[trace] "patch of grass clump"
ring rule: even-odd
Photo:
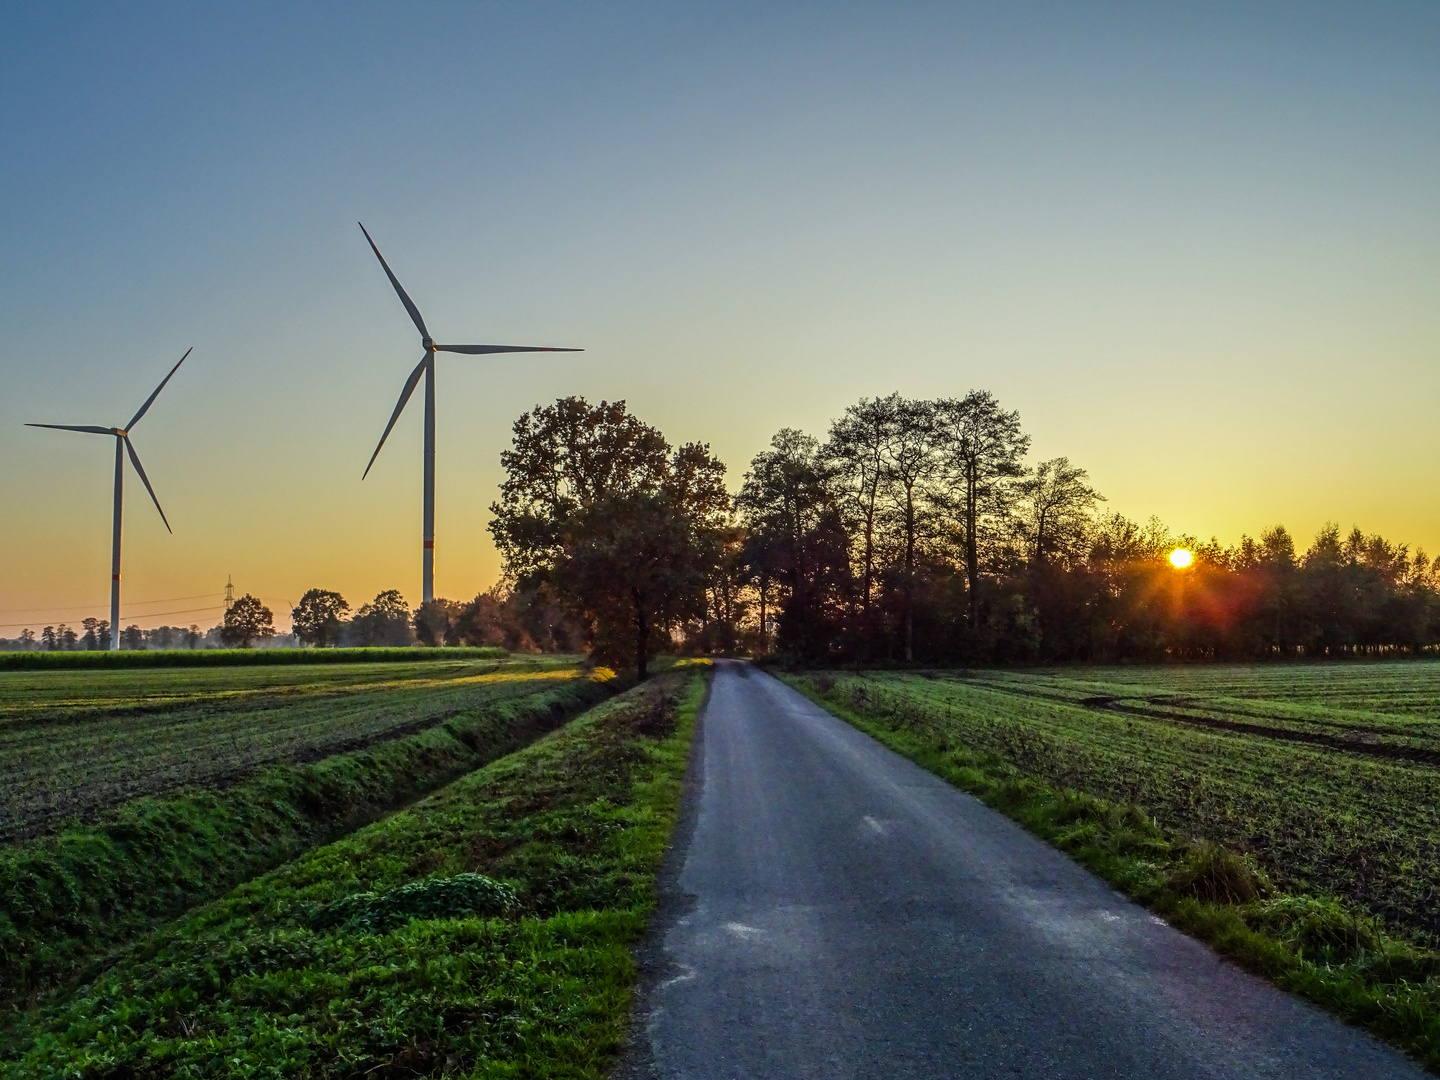
[[[616,682],[576,679],[503,701],[482,704],[415,735],[316,762],[265,769],[250,780],[219,791],[194,791],[169,797],[133,799],[106,819],[0,849],[0,1006],[10,1010],[36,1003],[58,986],[90,969],[98,958],[167,920],[310,848],[335,838],[459,776],[529,743],[613,692]]]
[[[1181,863],[1171,870],[1168,883],[1179,895],[1217,904],[1246,904],[1274,894],[1274,888],[1268,877],[1249,855],[1236,853],[1210,841],[1202,840],[1192,844],[1184,854]]]
[[[555,733],[455,782],[408,809],[308,853],[153,935],[90,984],[23,1018],[0,1048],[0,1077],[282,1077],[286,1078],[464,1076],[597,1078],[605,1075],[624,1036],[634,970],[629,948],[644,930],[655,899],[655,875],[674,821],[705,678],[689,672],[659,677],[594,709]],[[504,909],[459,911],[456,898],[514,896]],[[322,910],[352,913],[336,923],[315,924]],[[386,913],[371,923],[366,914],[379,904]]]
[[[473,872],[467,872],[448,877],[433,877],[409,883],[383,893],[365,891],[343,897],[318,909],[310,921],[311,928],[320,930],[337,925],[354,932],[377,933],[398,929],[412,919],[458,918],[473,915],[488,917],[504,915],[518,906],[514,890],[503,883]]]
[[[898,709],[861,679],[820,681],[794,674],[780,676],[833,713],[1022,824],[1176,926],[1238,963],[1410,1052],[1432,1071],[1440,1072],[1440,953],[1428,941],[1385,926],[1380,918],[1337,896],[1282,891],[1253,852],[1237,851],[1215,841],[1167,832],[1141,806],[1107,799],[1028,774],[1019,765],[1037,746],[1011,739],[1012,755],[978,751],[957,740],[944,715],[908,703]]]

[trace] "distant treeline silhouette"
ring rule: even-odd
[[[1106,512],[1085,471],[1064,457],[1031,463],[1019,416],[977,390],[961,398],[913,401],[896,395],[859,401],[832,423],[825,441],[785,428],[753,459],[734,502],[717,494],[724,467],[695,443],[673,452],[659,432],[626,413],[624,404],[563,399],[516,421],[514,448],[501,457],[508,474],[491,528],[506,559],[510,582],[568,612],[598,657],[642,661],[649,650],[777,652],[807,661],[960,663],[1377,656],[1433,650],[1440,641],[1440,576],[1425,554],[1373,535],[1326,526],[1303,553],[1282,525],[1228,547]],[[1169,558],[1180,547],[1194,559],[1182,569]]]
[[[803,661],[936,664],[1412,655],[1440,649],[1440,572],[1424,553],[1376,536],[1327,524],[1303,552],[1282,525],[1228,547],[1106,512],[1085,470],[1064,457],[1031,463],[1018,414],[981,390],[958,399],[863,398],[831,424],[825,440],[784,428],[750,464],[736,498],[724,488],[725,466],[702,444],[672,445],[619,403],[566,398],[518,418],[490,530],[505,561],[502,583],[466,602],[438,599],[411,611],[398,590],[385,591],[353,613],[340,593],[311,588],[292,611],[295,639],[309,646],[502,646],[511,651],[588,651],[597,662],[643,668],[655,651],[777,653]],[[276,640],[270,610],[249,594],[232,604],[224,623],[201,636],[197,627],[123,631],[124,648],[247,646]],[[85,619],[83,637],[63,626],[0,647],[103,648],[105,622]],[[1171,562],[1177,548],[1190,552],[1189,566]]]
[[[1084,471],[1063,457],[1026,465],[1029,442],[1016,415],[984,391],[960,398],[918,402],[897,396],[857,402],[832,424],[826,442],[786,429],[752,463],[737,504],[745,531],[743,562],[757,586],[775,590],[774,647],[798,657],[935,662],[1209,659],[1369,656],[1421,652],[1440,643],[1440,576],[1426,555],[1376,536],[1327,525],[1303,553],[1282,525],[1230,547],[1171,532],[1155,518],[1142,525],[1098,508],[1103,500]],[[1169,559],[1177,548],[1192,552],[1192,564],[1179,569]]]

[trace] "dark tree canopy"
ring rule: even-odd
[[[350,611],[350,606],[338,592],[312,588],[304,593],[292,613],[292,625],[297,638],[303,643],[317,647],[333,646],[338,642],[342,627],[342,617]]]
[[[515,424],[513,446],[501,455],[506,474],[490,528],[502,553],[508,578],[524,589],[549,588],[587,627],[592,655],[602,662],[632,661],[643,678],[656,643],[667,639],[677,625],[703,611],[707,567],[719,554],[714,534],[726,524],[730,501],[723,483],[725,469],[702,444],[686,444],[673,452],[661,433],[627,412],[624,401],[591,404],[573,396],[523,415]]]
[[[248,593],[235,601],[225,614],[222,633],[226,644],[240,648],[249,648],[255,639],[274,636],[273,613],[256,597]]]

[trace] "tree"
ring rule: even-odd
[[[313,588],[305,592],[292,612],[292,625],[296,635],[302,643],[317,647],[333,646],[338,639],[341,629],[341,617],[350,610],[350,606],[339,592]]]
[[[458,602],[438,598],[422,605],[414,611],[412,620],[416,638],[422,644],[434,647],[460,644],[456,621],[463,611],[464,605]]]
[[[1003,410],[991,393],[973,390],[962,399],[945,399],[937,402],[935,416],[945,464],[957,489],[951,499],[951,514],[958,519],[968,586],[968,618],[972,633],[979,626],[979,548],[988,528],[997,532],[1007,518],[1013,495],[1011,482],[1023,473],[1022,461],[1031,439],[1021,431],[1018,412]]]
[[[120,640],[121,648],[127,650],[143,650],[145,646],[144,633],[138,625],[131,624],[121,631]]]
[[[27,651],[33,648],[36,637],[32,629],[27,628],[22,629],[18,639],[21,644],[21,648]]]
[[[1066,456],[1038,463],[1013,486],[1018,512],[1018,528],[1026,554],[1033,568],[1038,569],[1054,556],[1079,557],[1085,542],[1095,506],[1103,497],[1087,483],[1088,471],[1071,464]]]
[[[830,471],[840,510],[848,525],[857,532],[859,580],[859,600],[868,632],[873,630],[872,601],[876,584],[878,531],[881,525],[881,493],[885,472],[886,451],[893,434],[898,393],[887,398],[865,399],[847,408],[844,416],[833,422],[822,455]]]
[[[513,580],[542,573],[563,550],[565,525],[578,509],[615,494],[657,489],[665,475],[669,447],[661,433],[628,414],[624,400],[591,406],[582,397],[570,397],[523,415],[514,423],[512,447],[501,454],[501,465],[506,471],[499,501],[490,506],[495,517],[489,527],[504,560],[507,575]]]
[[[746,553],[753,572],[764,584],[777,583],[783,595],[777,645],[804,658],[818,658],[832,652],[843,629],[843,611],[850,596],[849,537],[830,486],[831,471],[814,438],[794,429],[783,429],[771,439],[771,449],[753,458],[736,502],[750,535]]]
[[[247,593],[233,603],[224,616],[222,635],[224,642],[231,647],[249,648],[254,639],[274,636],[273,613],[256,597]]]
[[[351,639],[357,644],[364,646],[406,646],[412,644],[411,613],[402,594],[396,589],[381,591],[370,603],[362,605],[351,622],[349,630]]]
[[[61,623],[57,630],[57,638],[60,648],[64,650],[73,650],[78,646],[79,638],[75,631],[66,624]]]
[[[101,621],[93,617],[82,620],[82,627],[84,632],[81,638],[81,643],[86,650],[95,650],[107,647],[108,643],[103,643],[97,634],[97,628]]]
[[[43,645],[46,650],[53,651],[59,647],[56,631],[54,626],[46,626],[42,629],[41,638]]]
[[[627,412],[624,401],[593,405],[575,396],[521,416],[515,423],[512,447],[500,456],[506,472],[490,529],[504,558],[507,580],[525,589],[548,587],[587,626],[593,658],[608,661],[630,658],[643,679],[657,639],[668,639],[677,623],[703,616],[705,579],[710,562],[719,557],[718,530],[725,525],[731,503],[723,485],[724,467],[703,444],[688,444],[673,452],[661,433]]]
[[[897,546],[901,589],[905,660],[914,660],[914,596],[916,564],[922,537],[930,527],[932,496],[929,486],[939,470],[938,446],[940,431],[937,424],[935,407],[931,402],[906,400],[892,394],[894,420],[886,441],[882,461],[882,478],[888,504],[885,516]]]

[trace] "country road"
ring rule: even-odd
[[[635,1043],[620,1076],[668,1078],[1008,1078],[1176,1080],[1286,1078],[1417,1079],[1427,1074],[1401,1055],[1216,958],[1003,817],[832,717],[777,680],[740,663],[718,669],[693,760],[686,813],[662,885],[662,909],[648,954]]]

